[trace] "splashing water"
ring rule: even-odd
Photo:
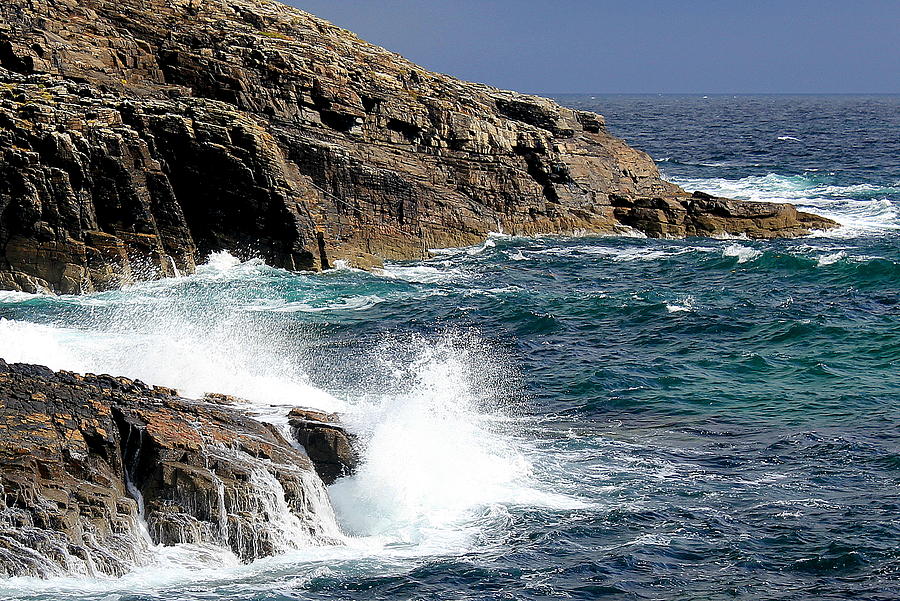
[[[500,504],[581,505],[576,500],[537,489],[531,465],[513,434],[514,416],[497,406],[500,398],[510,398],[517,378],[508,366],[495,360],[477,337],[454,335],[432,343],[418,337],[405,340],[390,338],[379,345],[376,355],[380,370],[388,375],[387,389],[378,390],[367,381],[368,390],[351,410],[347,418],[364,443],[364,460],[356,475],[339,481],[329,489],[342,523],[354,534],[371,536],[392,533],[405,542],[418,544],[442,530],[445,534],[471,521],[475,514]]]
[[[322,361],[315,327],[272,319],[286,303],[317,302],[315,295],[295,300],[297,280],[323,277],[292,275],[289,294],[281,294],[286,273],[255,261],[243,262],[218,253],[193,276],[139,284],[125,290],[82,297],[13,297],[27,307],[89,316],[79,321],[62,319],[52,325],[0,318],[0,355],[10,361],[44,363],[55,369],[120,374],[179,389],[184,395],[198,397],[213,391],[239,396],[249,401],[248,410],[283,427],[288,409],[297,405],[342,412],[349,428],[359,436],[364,459],[357,474],[331,486],[330,495],[343,531],[329,531],[335,542],[367,553],[404,547],[417,554],[467,550],[487,525],[503,519],[505,505],[521,503],[563,507],[584,505],[580,500],[541,490],[521,442],[515,435],[515,407],[508,406],[519,376],[474,333],[440,335],[435,338],[386,336],[368,352],[339,367],[361,374],[356,383],[334,394],[312,383],[306,370]],[[265,468],[253,472],[261,493],[257,503],[281,525],[280,552],[290,553],[307,528],[285,507],[280,487]],[[212,552],[208,546],[186,545],[179,553],[156,547],[149,570],[170,556],[205,571],[204,559],[218,562],[228,552]],[[322,499],[315,509],[323,529],[334,519],[328,499]],[[449,281],[430,268],[421,271],[427,283]],[[407,282],[404,271],[389,267],[383,278]],[[262,291],[273,303],[268,310],[261,308],[257,298]],[[347,270],[347,277],[373,277]],[[352,310],[343,305],[328,311]]]

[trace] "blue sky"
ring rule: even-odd
[[[900,0],[457,0],[288,0],[291,4],[353,31],[365,39],[391,49],[432,70],[509,89],[548,93],[583,92],[610,93],[900,93]]]

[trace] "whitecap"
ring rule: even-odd
[[[0,290],[0,303],[18,303],[41,297],[48,295],[40,294],[35,294],[18,291],[14,291]]]
[[[330,268],[325,272],[328,273],[352,272],[361,273],[365,273],[365,271],[361,269],[354,267],[346,260],[339,259],[334,261]]]
[[[754,260],[762,255],[762,251],[749,247],[743,246],[739,244],[733,244],[726,247],[722,250],[723,256],[728,257],[736,257],[739,264],[749,262]]]
[[[482,245],[474,247],[467,248],[466,253],[473,256],[479,254],[488,249],[496,247],[496,243],[493,238],[489,237]]]
[[[666,309],[669,313],[686,312],[693,312],[695,309],[695,300],[692,295],[688,295],[683,300],[678,303],[672,302],[666,304]]]
[[[843,251],[839,251],[834,253],[823,255],[817,258],[817,262],[818,266],[825,266],[833,264],[847,258],[847,253]]]
[[[459,268],[439,268],[432,265],[408,265],[386,264],[383,268],[375,272],[378,275],[385,277],[409,282],[430,284],[450,282],[468,278],[471,274]]]
[[[274,312],[288,313],[295,312],[318,313],[337,311],[362,311],[384,302],[386,299],[378,295],[362,295],[350,297],[320,304],[305,301],[287,302],[267,310]]]

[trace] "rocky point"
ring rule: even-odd
[[[601,115],[566,109],[549,100],[463,81],[431,72],[312,15],[269,0],[8,0],[0,4],[0,288],[77,293],[114,288],[138,279],[186,273],[213,251],[226,250],[241,257],[256,256],[285,269],[324,269],[340,259],[364,268],[388,259],[423,259],[431,248],[474,244],[493,231],[522,235],[639,232],[658,237],[733,235],[767,238],[802,235],[836,225],[829,220],[798,211],[790,205],[750,203],[691,194],[662,179],[651,158],[608,133]]]

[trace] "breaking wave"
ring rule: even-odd
[[[0,356],[10,362],[30,362],[78,372],[111,373],[176,388],[190,398],[217,391],[247,399],[246,410],[283,427],[288,408],[298,406],[341,412],[350,429],[359,435],[365,459],[356,475],[340,480],[328,490],[342,529],[343,549],[287,552],[294,561],[309,561],[312,556],[380,557],[468,552],[492,528],[505,521],[508,504],[557,508],[584,507],[584,500],[551,491],[534,471],[530,448],[516,433],[521,402],[515,369],[474,332],[436,334],[432,337],[383,335],[345,360],[322,347],[314,324],[299,322],[286,313],[306,303],[317,307],[316,313],[364,311],[373,307],[366,293],[338,302],[327,302],[322,291],[308,291],[304,301],[276,291],[304,289],[306,275],[285,273],[256,261],[243,262],[219,253],[192,276],[139,284],[124,290],[80,297],[9,294],[0,298],[4,308],[16,307],[33,319],[0,318]],[[239,566],[227,551],[186,547],[158,549],[155,561],[114,585],[64,579],[55,584],[16,578],[2,586],[25,582],[38,589],[136,590],[161,580],[172,586],[191,576],[203,579],[240,578],[258,568]],[[387,266],[383,280],[442,281],[444,272],[436,268]],[[308,375],[331,360],[345,384],[327,389]],[[178,569],[164,578],[151,574],[169,561],[179,561]],[[368,274],[346,273],[351,280],[379,278]],[[58,316],[44,324],[36,313]]]

